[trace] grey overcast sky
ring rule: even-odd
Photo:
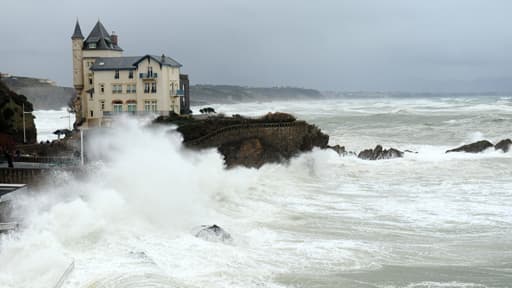
[[[508,0],[252,0],[129,0],[117,1],[95,0],[19,0],[15,1],[2,1],[0,15],[0,71],[18,75],[25,75],[54,79],[61,85],[72,85],[71,37],[77,16],[86,37],[99,17],[108,30],[117,32],[124,55],[165,54],[184,64],[182,71],[189,74],[193,84],[229,84],[253,86],[296,86],[323,90],[440,91],[512,91],[512,1]]]

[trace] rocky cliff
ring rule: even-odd
[[[29,102],[25,96],[16,93],[12,91],[0,80],[0,133],[9,135],[18,143],[23,143],[23,105],[26,112],[32,112],[33,110],[33,105]],[[27,113],[25,116],[25,127],[27,143],[36,143],[36,129],[34,121],[34,117],[31,113]]]
[[[16,76],[2,77],[2,79],[7,86],[16,93],[25,95],[30,102],[32,103],[35,110],[59,110],[64,107],[67,107],[74,95],[75,91],[73,88],[56,86],[54,82],[44,79]]]
[[[275,163],[285,161],[302,152],[311,151],[314,147],[327,148],[329,136],[323,133],[318,127],[296,119],[291,115],[283,113],[270,113],[260,118],[246,118],[238,115],[233,117],[207,117],[202,119],[177,117],[175,118],[161,117],[156,120],[157,123],[172,123],[178,125],[178,130],[183,136],[185,145],[193,149],[216,148],[223,156],[227,167],[242,166],[259,168],[266,163]]]

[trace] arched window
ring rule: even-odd
[[[118,113],[122,112],[123,108],[123,102],[120,100],[113,100],[112,103],[113,107],[113,111],[114,113]]]

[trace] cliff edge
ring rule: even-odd
[[[12,138],[17,143],[24,143],[23,130],[23,105],[26,112],[33,112],[33,105],[28,101],[26,97],[18,94],[12,91],[0,80],[0,133]],[[25,130],[27,143],[36,143],[36,129],[34,121],[34,116],[30,113],[25,113]]]
[[[177,129],[183,136],[185,146],[192,149],[216,148],[223,155],[225,163],[228,168],[240,166],[259,168],[266,163],[277,163],[286,161],[300,153],[310,151],[315,147],[322,148],[327,148],[329,136],[323,133],[319,128],[304,121],[299,121],[291,114],[279,113],[270,113],[258,118],[249,118],[236,115],[231,117],[217,116],[212,116],[200,118],[188,117],[158,117],[154,123],[166,123],[179,125]]]

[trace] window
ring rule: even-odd
[[[128,74],[129,78],[128,76],[129,79],[133,79],[133,71],[129,71],[129,76]]]
[[[118,113],[122,112],[122,105],[123,107],[122,103],[116,102],[114,103],[113,104],[113,111],[114,113]]]
[[[90,100],[93,100],[93,94],[91,91],[89,94],[90,96]]]
[[[144,111],[147,112],[157,112],[157,100],[145,100],[144,103]]]
[[[157,112],[157,100],[151,100],[151,112]]]
[[[88,46],[88,48],[93,49],[97,48],[96,47],[96,43],[89,43]]]
[[[145,84],[144,82],[144,93],[149,93],[150,91],[150,84],[146,82]]]
[[[151,82],[151,93],[155,93],[157,92],[156,87],[157,89],[156,82]]]
[[[115,79],[119,79],[119,70],[115,70],[115,74],[114,77]]]
[[[101,100],[100,103],[100,107],[101,111],[104,111],[105,107],[105,100]]]
[[[112,87],[112,93],[114,94],[118,94],[122,93],[122,84],[113,84]]]
[[[136,111],[136,103],[134,102],[129,102],[127,105],[127,111],[133,113],[137,112]]]
[[[89,84],[92,85],[93,81],[92,77],[89,77]]]
[[[136,84],[128,84],[127,87],[126,93],[136,93]]]
[[[93,110],[90,110],[90,117],[93,117]]]
[[[104,87],[105,89],[104,84],[100,84],[100,91],[102,95],[104,92]]]
[[[175,89],[174,84],[172,81],[170,84],[170,92],[171,96],[175,96],[176,95],[175,93]]]
[[[153,73],[151,65],[149,68],[148,66],[148,74],[147,72],[148,76],[149,77],[150,77],[154,74]]]

